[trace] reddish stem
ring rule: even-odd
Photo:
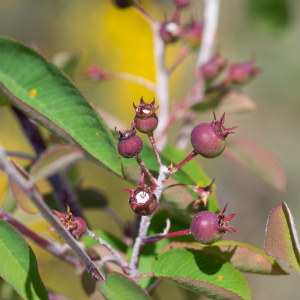
[[[156,145],[154,137],[152,132],[150,133],[148,133],[149,138],[151,143],[157,159],[159,165],[161,168],[162,164],[161,159]]]
[[[172,168],[172,172],[175,172],[183,166],[192,159],[199,154],[194,150],[183,160],[183,161],[179,163],[176,167]]]
[[[153,177],[150,172],[146,167],[144,163],[141,159],[139,155],[135,156],[135,158],[138,163],[142,169],[143,171],[148,177],[153,184],[156,185],[156,181]]]
[[[147,236],[143,241],[144,244],[148,244],[157,242],[164,238],[168,238],[178,236],[186,235],[190,235],[191,233],[191,229],[187,229],[185,230],[180,231],[164,234],[158,234],[150,236]]]
[[[145,273],[147,274],[142,274],[132,277],[132,280],[136,280],[142,278],[151,277],[155,277],[153,273]]]
[[[175,59],[171,65],[171,66],[168,71],[169,76],[176,68],[187,56],[190,52],[190,48],[188,46],[184,45],[179,51],[179,52],[175,58]]]
[[[1,209],[0,210],[0,218],[10,224],[14,227],[22,234],[28,237],[38,245],[50,253],[59,258],[67,262],[76,267],[78,267],[81,265],[79,261],[79,260],[72,256],[67,253],[62,253],[58,250],[56,246],[52,244],[35,233],[13,218],[13,216],[6,212]]]

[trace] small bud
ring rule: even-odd
[[[148,133],[153,132],[156,128],[158,124],[158,119],[155,113],[155,112],[158,108],[159,107],[155,108],[155,99],[150,103],[145,103],[143,100],[143,96],[140,101],[140,105],[137,107],[133,104],[136,114],[134,121],[135,125],[136,125],[136,129],[143,133]]]
[[[239,63],[231,65],[229,69],[229,72],[226,79],[225,80],[226,83],[232,83],[242,85],[246,83],[257,75],[262,70],[259,68],[254,66],[254,59],[250,59],[248,62],[244,63]]]
[[[208,199],[212,192],[212,187],[214,180],[212,180],[211,184],[207,186],[202,188],[203,187],[195,186],[188,186],[191,188],[199,195],[198,201],[197,199],[193,204],[193,206],[195,206],[199,203],[202,202],[204,203],[204,207],[206,207]]]
[[[86,77],[94,81],[98,81],[108,79],[111,77],[110,73],[100,68],[97,64],[93,64],[93,65],[86,69],[84,73]]]
[[[203,123],[198,125],[192,130],[191,137],[191,142],[194,149],[197,153],[204,157],[209,158],[213,158],[218,156],[224,151],[226,144],[226,138],[229,134],[233,133],[232,129],[233,130],[239,126],[228,128],[224,128],[225,115],[225,111],[223,115],[219,121],[216,120],[216,116],[214,112],[214,120],[210,123]]]
[[[201,66],[200,69],[204,79],[208,80],[212,80],[217,77],[220,73],[227,65],[227,60],[216,54],[213,58],[206,63]]]
[[[180,37],[183,31],[183,25],[178,21],[178,17],[176,16],[177,17],[172,17],[168,20],[165,21],[161,23],[160,31],[159,32],[161,37],[165,43],[173,43],[177,41]]]
[[[123,190],[130,195],[129,202],[131,208],[135,213],[143,216],[150,215],[154,212],[157,206],[157,199],[155,194],[153,193],[156,187],[156,185],[153,186],[149,188],[145,183],[144,178],[144,173],[143,173],[140,181],[136,189],[134,190]]]
[[[228,215],[224,215],[227,205],[226,205],[221,213],[216,214],[212,212],[208,211],[202,211],[196,214],[193,219],[191,223],[191,232],[194,237],[199,243],[203,244],[210,245],[218,241],[226,231],[239,233],[240,232],[226,224],[236,215],[234,214]]]
[[[67,206],[67,213],[64,214],[55,210],[52,210],[60,219],[61,222],[68,231],[77,239],[85,234],[85,233],[87,229],[86,222],[80,217],[74,217],[70,211],[70,209],[68,205]],[[52,228],[48,228],[49,230],[54,231],[54,229]]]
[[[119,8],[126,8],[131,6],[135,3],[134,2],[133,0],[114,0],[113,3]]]
[[[203,26],[201,22],[197,21],[193,21],[191,25],[187,27],[182,36],[185,42],[193,49],[195,49],[201,44],[203,31]]]
[[[174,4],[179,8],[183,8],[189,6],[190,4],[190,0],[174,0]]]
[[[133,124],[132,123],[130,130],[126,130],[122,132],[115,129],[115,130],[118,134],[119,143],[118,148],[119,153],[125,158],[131,158],[137,155],[139,155],[142,150],[143,147],[143,143],[140,137],[136,135],[135,125]]]

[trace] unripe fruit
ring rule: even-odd
[[[203,27],[202,23],[198,21],[193,21],[193,22],[185,31],[182,36],[184,40],[192,49],[196,49],[201,43],[202,39]]]
[[[227,65],[227,60],[216,54],[214,57],[200,67],[200,70],[205,80],[211,80],[217,77],[220,73]]]
[[[225,111],[223,115],[219,121],[216,120],[216,116],[214,112],[214,120],[210,123],[203,123],[198,125],[192,130],[191,135],[191,142],[194,149],[197,153],[204,157],[209,158],[213,158],[218,156],[224,151],[226,144],[226,138],[229,134],[234,133],[231,131],[239,126],[233,127],[228,129],[224,127],[225,115]]]
[[[155,99],[150,103],[145,103],[143,100],[143,96],[140,101],[140,105],[137,107],[133,104],[136,114],[134,121],[137,130],[138,130],[143,133],[149,133],[154,131],[158,125],[158,119],[155,113],[155,112],[158,108],[159,107],[155,108]]]
[[[145,183],[144,179],[144,175],[143,173],[140,181],[136,189],[134,190],[123,190],[130,195],[129,202],[131,208],[135,213],[143,216],[150,215],[154,212],[157,206],[157,198],[155,194],[153,193],[154,189],[155,191],[156,185],[153,186],[149,188]]]
[[[234,214],[228,215],[224,215],[225,209],[226,211],[227,203],[222,212],[218,214],[208,211],[202,211],[196,214],[193,219],[191,223],[191,232],[194,237],[199,243],[203,244],[210,245],[218,241],[226,231],[232,232],[231,231],[239,233],[238,231],[231,227],[226,224],[236,215]]]
[[[143,146],[143,143],[140,137],[136,135],[135,125],[132,124],[130,130],[126,130],[122,132],[120,131],[115,130],[118,134],[119,143],[118,148],[119,153],[125,158],[131,158],[137,155],[139,155],[142,150]]]
[[[74,217],[70,211],[70,209],[68,205],[67,206],[67,213],[64,214],[55,210],[52,210],[60,219],[61,222],[68,231],[77,239],[85,234],[85,233],[87,229],[86,222],[80,217]],[[50,230],[54,231],[54,228],[47,228]]]

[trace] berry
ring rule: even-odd
[[[64,214],[55,210],[52,210],[60,219],[61,222],[68,231],[77,239],[85,234],[85,233],[87,229],[86,222],[80,217],[74,217],[70,211],[70,209],[68,205],[67,206],[67,213]],[[50,230],[54,231],[54,229],[52,228],[47,228]]]
[[[155,110],[155,99],[149,104],[144,102],[142,97],[140,101],[140,105],[137,107],[133,104],[136,114],[134,121],[135,125],[136,125],[136,129],[143,133],[148,133],[153,132],[156,128],[158,124],[158,119],[155,113],[155,112],[158,108],[158,106]]]
[[[161,23],[159,33],[162,39],[165,43],[173,43],[177,41],[180,37],[183,31],[183,25],[178,22],[177,16],[174,16],[165,21]]]
[[[140,137],[136,135],[135,125],[132,124],[130,130],[126,130],[122,132],[120,131],[115,130],[118,134],[119,143],[118,148],[119,153],[125,158],[131,158],[137,155],[139,155],[142,150],[143,146],[143,143]]]
[[[156,185],[153,186],[149,188],[145,183],[144,178],[144,173],[143,173],[140,181],[136,189],[134,190],[123,190],[130,195],[129,202],[131,208],[135,213],[143,216],[147,215],[151,215],[155,210],[157,206],[157,198],[155,194],[153,193],[154,189],[155,191]]]
[[[218,156],[224,151],[226,144],[226,138],[229,134],[234,133],[231,131],[239,126],[228,128],[224,127],[225,116],[225,112],[219,121],[216,120],[216,116],[213,111],[214,116],[214,120],[210,123],[202,123],[198,125],[192,130],[191,135],[191,142],[194,149],[197,153],[204,157],[209,158],[213,158]]]
[[[192,49],[196,49],[201,43],[202,39],[203,27],[202,23],[198,21],[193,21],[191,25],[186,29],[182,37],[185,41]]]
[[[213,58],[206,63],[201,66],[200,69],[205,80],[211,80],[218,76],[223,69],[227,66],[227,60],[216,54]]]
[[[190,4],[190,0],[174,0],[174,4],[179,8],[183,8],[189,6]]]
[[[191,223],[191,232],[194,237],[199,243],[209,245],[214,243],[218,241],[227,230],[231,233],[231,231],[239,233],[240,232],[231,227],[226,224],[236,215],[234,214],[228,215],[224,215],[225,209],[226,211],[227,203],[226,205],[221,213],[216,214],[212,212],[208,211],[202,211],[196,214],[193,219]]]
[[[244,63],[239,63],[231,65],[226,79],[225,80],[226,83],[232,83],[242,85],[246,83],[261,71],[261,69],[257,67],[254,66],[254,59],[250,59],[248,62]]]

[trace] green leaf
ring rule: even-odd
[[[79,145],[93,158],[97,161],[102,163],[105,167],[122,176],[121,164],[117,150],[116,143],[106,125],[93,107],[71,80],[61,72],[61,70],[32,49],[18,42],[1,36],[0,41],[0,89],[6,95],[13,105],[17,107],[37,122],[45,127],[68,143],[75,143]]]
[[[243,299],[245,300],[252,299],[251,290],[247,281],[241,273],[234,268],[228,263],[224,261],[214,254],[208,254],[202,251],[184,248],[182,249],[178,249],[170,250],[158,256],[154,261],[152,265],[152,269],[155,276],[168,281],[172,282],[197,293],[213,299],[225,299],[229,300],[236,299]]]
[[[231,136],[227,141],[226,147],[223,153],[241,166],[249,170],[257,176],[262,179],[281,192],[285,192],[287,182],[285,170],[277,158],[273,154],[263,147],[252,141],[243,138],[235,137]]]
[[[97,236],[101,238],[108,243],[115,249],[119,250],[125,253],[126,253],[128,246],[119,239],[113,235],[109,233],[99,230],[93,230],[92,232]],[[82,241],[86,247],[91,247],[97,245],[101,245],[97,241],[86,235],[85,234]]]
[[[201,166],[197,163],[195,159],[193,159],[183,166],[182,169],[189,176],[197,183],[197,185],[203,186],[207,186],[211,183],[212,179],[208,177],[208,176],[204,171]],[[185,158],[187,157],[187,153],[173,146],[167,146],[164,151],[164,152],[168,157],[172,157],[174,163],[178,164],[179,163]],[[216,191],[216,186],[214,183],[212,187],[213,191],[213,192],[210,196],[208,202],[208,210],[217,213],[221,210],[220,209],[216,196],[215,189]]]
[[[249,0],[250,8],[250,12],[253,19],[258,28],[264,31],[269,32],[281,32],[287,28],[290,22],[290,12],[289,5],[288,1],[284,0]]]
[[[59,144],[51,147],[47,149],[35,160],[30,169],[30,174],[33,178],[36,181],[43,178],[46,178],[61,171],[66,167],[77,161],[82,160],[86,157],[78,146],[74,145]]]
[[[284,201],[282,204],[276,207],[270,212],[267,223],[266,234],[265,239],[264,250],[267,255],[280,260],[300,273],[300,247],[295,225],[293,219],[292,215],[288,207]]]
[[[101,293],[109,300],[131,300],[135,299],[140,300],[147,300],[151,299],[137,284],[125,276],[121,274],[117,273],[110,273],[106,278],[106,285],[102,282],[98,281],[98,287]]]
[[[11,285],[12,285],[21,297],[26,300],[36,300],[49,299],[45,288],[40,278],[38,271],[36,259],[33,252],[29,246],[18,232],[18,231],[4,221],[0,220],[0,255],[1,259],[0,270],[0,276]]]
[[[259,274],[272,275],[283,275],[287,274],[279,265],[274,259],[268,256],[261,250],[257,248],[247,244],[233,241],[219,241],[210,246],[206,246],[198,243],[172,242],[167,245],[161,252],[165,252],[171,249],[184,248],[199,250],[216,255],[225,261],[229,263],[235,268],[242,272]]]

